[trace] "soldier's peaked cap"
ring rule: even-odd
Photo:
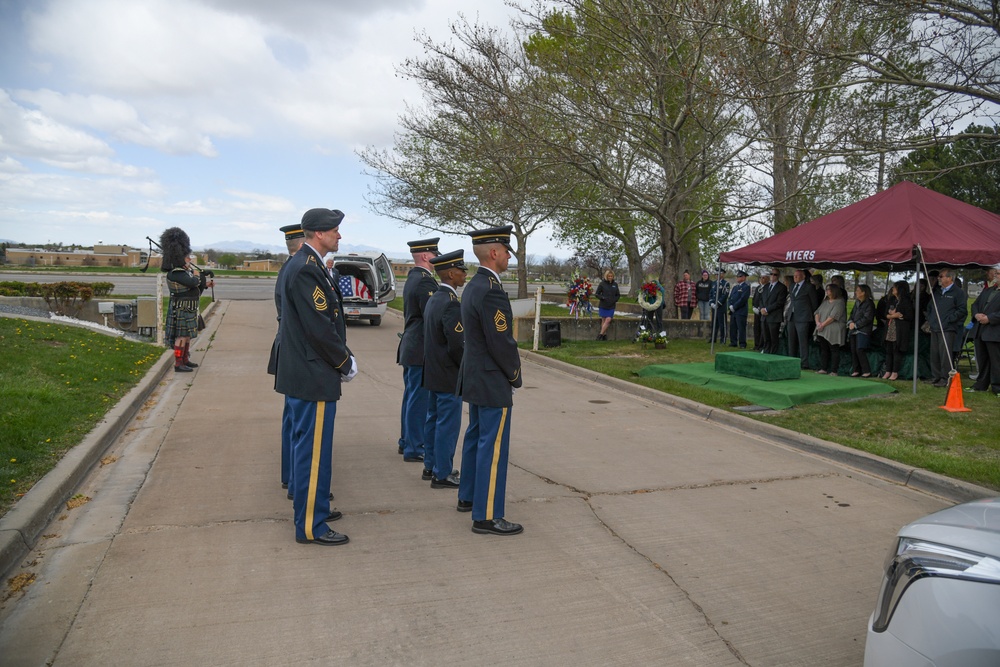
[[[287,225],[280,228],[280,231],[284,233],[286,241],[304,237],[304,232],[300,223]]]
[[[503,244],[509,250],[513,252],[510,242],[510,236],[513,228],[510,224],[505,226],[497,227],[469,232],[473,245],[497,243]]]
[[[304,231],[327,231],[338,227],[341,223],[344,217],[344,213],[336,209],[332,210],[323,208],[315,208],[307,211],[302,217],[301,226]]]
[[[411,254],[427,252],[439,253],[437,244],[441,237],[436,237],[434,238],[425,239],[408,242]]]
[[[464,260],[464,250],[460,249],[448,253],[442,254],[430,260],[431,265],[434,267],[436,271],[441,272],[452,268],[467,269]]]

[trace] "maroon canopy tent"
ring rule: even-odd
[[[985,267],[1000,263],[1000,216],[909,182],[904,181],[882,192],[837,211],[750,245],[720,255],[720,262],[732,264],[805,267],[889,271],[917,268],[918,244],[923,252],[923,260],[928,266]]]

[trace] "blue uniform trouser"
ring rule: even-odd
[[[720,304],[713,314],[712,333],[712,339],[713,339],[719,342],[725,342],[727,335],[727,319],[724,305]]]
[[[406,403],[408,395],[406,383],[406,371],[404,366],[403,376],[404,384],[403,396],[401,401],[400,422],[400,436],[398,440],[398,450],[403,450],[399,453],[405,453],[405,445],[406,441],[405,434],[405,429]]]
[[[404,418],[404,457],[413,457],[424,453],[424,431],[426,427],[428,392],[422,385],[423,375],[423,366],[404,366],[404,373],[405,411]]]
[[[745,348],[747,344],[747,310],[734,312],[730,317],[730,343],[734,346]]]
[[[326,534],[331,529],[324,523],[330,514],[329,494],[330,490],[332,446],[337,402],[316,402],[287,397],[292,416],[293,437],[292,442],[292,468],[290,490],[293,495],[293,507],[296,538],[313,540]]]
[[[285,396],[282,418],[281,443],[281,484],[290,486],[291,460],[293,426],[292,428],[292,415],[287,396]]]
[[[433,476],[439,480],[445,479],[453,470],[454,455],[460,431],[462,408],[462,401],[460,397],[450,392],[442,392],[428,391],[429,398],[428,402],[424,468],[433,470]]]
[[[463,443],[460,484],[458,495],[459,500],[473,502],[472,519],[478,521],[504,518],[505,494],[508,460],[511,408],[479,406],[469,403],[469,423]]]

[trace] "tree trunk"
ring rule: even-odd
[[[623,246],[626,257],[628,274],[630,278],[630,282],[628,296],[633,297],[638,297],[639,288],[643,282],[643,260],[635,233],[633,232],[625,235],[623,239]]]
[[[516,248],[514,255],[517,261],[517,298],[528,298],[527,281],[527,273],[528,269],[526,261],[527,256],[526,247],[526,238],[515,234],[517,242]]]

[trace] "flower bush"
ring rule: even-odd
[[[667,342],[667,336],[665,331],[656,332],[642,327],[636,336],[636,342],[647,343]]]

